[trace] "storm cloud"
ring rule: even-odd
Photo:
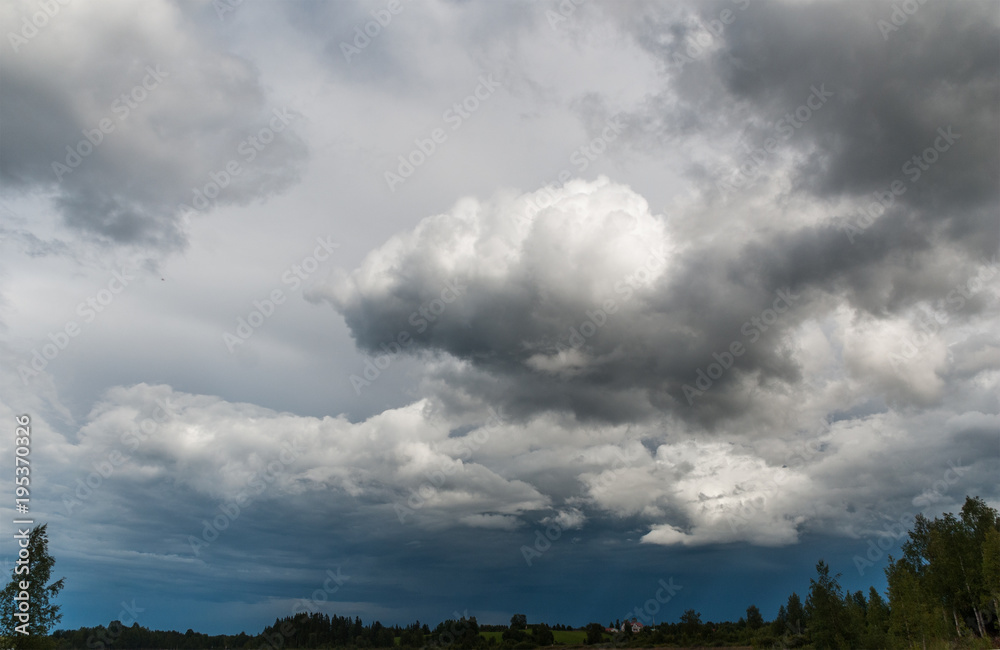
[[[390,624],[441,620],[467,608],[482,623],[505,623],[512,613],[575,625],[617,617],[648,598],[660,578],[685,586],[661,613],[666,621],[693,607],[713,620],[738,618],[752,602],[769,617],[822,556],[850,589],[884,588],[881,566],[859,567],[854,559],[909,517],[957,510],[967,493],[998,503],[1000,338],[1000,200],[1000,17],[994,3],[780,1],[473,3],[302,2],[224,4],[205,1],[62,3],[50,14],[27,0],[0,8],[6,35],[0,59],[0,418],[32,417],[32,511],[49,524],[54,554],[67,577],[65,626],[105,624],[134,598],[148,627],[254,632],[315,594],[331,573],[349,577],[315,609]]]

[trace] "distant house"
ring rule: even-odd
[[[605,632],[612,633],[617,633],[619,630],[613,627],[606,627],[605,630]]]
[[[634,618],[633,618],[631,622],[627,621],[622,623],[621,630],[623,633],[626,629],[626,626],[631,626],[632,633],[637,633],[641,631],[644,627],[643,623]]]

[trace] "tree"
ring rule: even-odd
[[[986,573],[990,564],[983,561],[983,550],[990,542],[991,530],[1000,530],[1000,516],[979,497],[967,497],[958,517],[948,512],[939,519],[929,520],[921,514],[917,516],[908,540],[902,546],[903,556],[899,561],[904,562],[919,584],[919,591],[944,608],[954,625],[955,635],[962,636],[966,620],[970,621],[972,629],[981,637],[987,634],[985,612],[990,599]]]
[[[920,578],[916,570],[903,558],[894,561],[890,554],[888,565],[885,570],[888,583],[890,633],[893,638],[904,642],[906,646],[917,645],[925,647],[929,639],[946,637],[948,631],[941,618],[944,614],[943,608],[934,603],[921,584]]]
[[[836,576],[830,576],[829,566],[822,559],[816,564],[817,579],[810,579],[810,592],[807,598],[805,608],[809,635],[817,648],[834,648],[850,645],[844,642],[848,632],[844,598]]]
[[[877,648],[886,647],[890,613],[889,606],[874,587],[870,587],[866,610],[865,633],[863,647]]]
[[[458,620],[448,619],[438,624],[432,634],[432,645],[448,646],[458,648],[473,648],[481,643],[478,622],[474,616],[467,618],[463,616]],[[392,647],[391,638],[389,644],[382,646],[376,645],[373,647]],[[504,635],[511,631],[507,630]],[[523,635],[523,631],[518,633]]]
[[[604,630],[600,623],[591,623],[586,626],[586,644],[591,645],[602,643],[604,636]]]
[[[547,624],[542,623],[535,626],[533,626],[532,635],[536,644],[540,646],[550,646],[554,644],[554,635]]]
[[[700,614],[693,609],[688,609],[680,616],[680,626],[684,635],[693,638],[700,638],[702,630],[702,622],[700,618]]]
[[[983,604],[985,608],[992,606],[996,619],[1000,622],[1000,531],[994,528],[987,531],[984,540],[982,554],[983,560],[984,600]]]
[[[406,628],[400,635],[400,646],[404,647],[417,648],[423,647],[424,643],[424,636],[421,630],[419,621]]]
[[[794,634],[802,634],[804,630],[805,618],[805,612],[800,598],[796,592],[793,592],[788,599],[786,608],[787,624],[791,629]]]
[[[785,605],[780,605],[776,618],[772,621],[771,628],[772,633],[778,635],[784,634],[788,623],[788,618]]]
[[[60,607],[50,603],[64,587],[64,578],[49,583],[55,559],[48,552],[47,524],[43,524],[28,531],[19,530],[15,538],[22,544],[18,561],[12,571],[10,583],[0,593],[0,606],[2,610],[0,617],[0,633],[15,648],[31,648],[44,647],[47,633],[61,618]]]
[[[864,638],[867,628],[867,612],[868,604],[863,593],[859,590],[853,593],[847,593],[844,600],[844,619],[842,619],[839,639],[847,642],[851,647],[857,647]]]
[[[424,636],[421,631],[421,625],[418,619],[401,631],[399,645],[403,647],[418,648],[423,647],[424,643]]]
[[[764,620],[760,611],[755,605],[749,605],[746,611],[746,625],[751,630],[756,630],[764,626]]]
[[[510,641],[512,645],[526,641],[528,637],[526,630],[527,624],[526,615],[522,614],[514,614],[510,620],[510,625],[508,629],[503,631],[501,638],[505,641]]]

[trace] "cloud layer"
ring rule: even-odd
[[[105,624],[133,596],[147,609],[141,625],[233,631],[284,615],[339,567],[352,579],[317,610],[393,622],[442,619],[467,606],[484,622],[503,623],[514,613],[577,625],[622,615],[660,578],[686,585],[663,619],[694,607],[712,619],[737,618],[752,601],[770,615],[821,556],[865,590],[881,573],[858,570],[854,558],[912,514],[955,510],[968,493],[999,503],[1000,285],[997,179],[1000,174],[1000,17],[993,2],[925,3],[903,21],[892,2],[531,3],[410,3],[379,24],[383,2],[242,4],[223,14],[206,1],[131,3],[65,4],[32,34],[3,42],[0,107],[0,419],[32,415],[32,512],[51,523],[53,550],[67,573],[67,626]],[[445,132],[403,183],[387,188],[384,176],[437,130]],[[37,3],[5,3],[0,18],[13,34],[29,34]],[[473,94],[482,77],[499,82],[485,100]],[[369,41],[346,58],[343,46],[367,30]]]

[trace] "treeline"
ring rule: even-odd
[[[794,591],[772,621],[766,622],[756,606],[748,607],[746,617],[736,622],[702,623],[698,611],[686,610],[678,623],[665,623],[633,634],[628,625],[616,644],[634,647],[665,645],[751,645],[758,648],[928,648],[941,647],[1000,648],[1000,519],[997,512],[979,498],[967,497],[958,517],[950,513],[932,520],[918,514],[898,560],[889,555],[887,600],[873,586],[867,591],[845,592],[824,560],[816,564],[816,577],[811,579],[805,601]],[[599,630],[600,624],[592,624],[588,629]]]
[[[88,648],[94,650],[173,649],[248,648],[391,648],[397,645],[407,648],[443,647],[470,648],[485,644],[475,617],[447,620],[438,624],[433,630],[417,621],[407,626],[385,626],[378,621],[366,625],[358,618],[331,616],[320,613],[301,613],[278,619],[257,635],[207,635],[190,630],[186,632],[151,630],[135,623],[127,628],[115,620],[107,626],[55,632],[50,637],[58,649]],[[502,628],[507,635],[506,626],[488,626]]]
[[[497,624],[499,625],[487,624],[480,624],[479,628],[481,632],[503,632],[511,628],[507,625]],[[569,631],[574,629],[573,627],[562,624],[554,624],[549,628],[553,631]],[[519,617],[524,615],[514,615]],[[533,625],[528,625],[528,627],[533,627]]]
[[[423,638],[432,634],[427,625],[418,621],[404,628],[399,626],[384,627],[378,620],[365,626],[360,619],[315,613],[302,613],[277,620],[257,635],[209,635],[195,632],[190,629],[186,632],[151,630],[134,623],[129,628],[114,620],[107,626],[55,632],[51,636],[59,649],[86,648],[93,650],[176,649],[242,648],[306,648],[329,647],[378,648],[394,647],[396,637]]]
[[[545,646],[582,644],[627,647],[681,646],[752,646],[756,648],[1000,648],[1000,515],[980,498],[967,497],[958,517],[950,513],[932,520],[918,515],[897,560],[890,556],[887,568],[888,590],[885,598],[872,586],[867,594],[845,592],[825,561],[819,561],[804,600],[793,592],[769,622],[753,604],[737,622],[703,622],[699,613],[691,608],[682,614],[678,622],[645,627],[636,633],[626,624],[625,631],[611,634],[598,622],[572,634],[565,625],[528,624],[523,614],[514,614],[509,626],[479,625],[474,616],[441,621],[434,629],[417,621],[405,627],[383,625],[377,621],[365,626],[360,619],[307,612],[277,620],[257,635],[207,635],[194,632],[153,631],[134,624],[129,628],[118,624],[53,633],[51,639],[58,648],[118,649],[283,648],[427,648],[521,650]],[[621,620],[608,625],[621,630]]]

